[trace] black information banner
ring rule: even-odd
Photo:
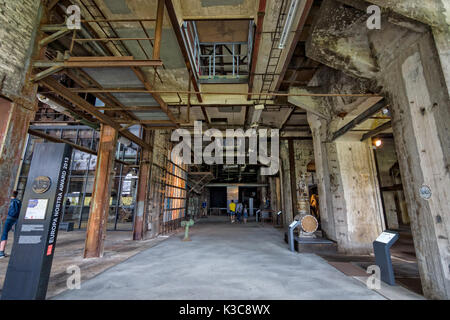
[[[15,237],[2,293],[2,300],[24,300],[45,299],[57,237],[58,228],[62,213],[71,159],[72,149],[69,145],[54,143],[37,143],[35,146],[22,206],[14,237]]]

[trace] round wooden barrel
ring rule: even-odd
[[[314,216],[310,215],[305,215],[301,220],[301,226],[304,231],[308,233],[312,233],[318,230],[318,222],[316,218]]]

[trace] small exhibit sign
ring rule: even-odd
[[[388,232],[384,232],[375,240],[378,242],[384,243],[386,244],[390,242],[396,235],[396,234]]]
[[[45,219],[48,202],[48,199],[29,199],[25,217],[26,220],[31,219],[35,220],[36,219],[40,219],[44,220]]]

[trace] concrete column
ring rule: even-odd
[[[450,120],[450,100],[444,72],[431,33],[426,33],[416,36],[415,41],[404,47],[399,48],[397,52],[377,52],[382,70],[382,81],[391,99],[391,107],[394,136],[400,167],[408,210],[424,293],[426,297],[437,299],[450,299],[450,194],[449,190],[450,180],[450,145],[448,124]],[[431,199],[422,198],[420,191],[422,185],[431,190]],[[387,40],[373,36],[372,41],[376,44]],[[384,59],[385,55],[396,58]]]
[[[358,254],[371,253],[373,250],[373,242],[385,228],[381,199],[377,178],[377,174],[373,154],[371,141],[359,142],[359,135],[353,139],[349,137],[336,142],[337,157],[339,162],[343,193],[346,205],[343,214],[346,223],[341,226],[346,229],[341,231],[347,235],[341,238],[341,250],[349,253]],[[340,226],[339,218],[336,225]]]
[[[289,170],[290,178],[291,190],[292,212],[293,218],[297,215],[298,210],[297,205],[297,185],[295,159],[294,145],[294,141],[289,139],[288,143],[289,157]]]
[[[319,199],[319,204],[321,227],[327,237],[332,240],[337,241],[333,211],[333,202],[331,188],[331,177],[328,165],[328,157],[327,146],[325,142],[326,128],[326,121],[316,116],[309,112],[308,113],[308,121],[311,128],[313,139],[315,164],[316,168],[316,175],[318,187]]]
[[[98,154],[93,191],[90,212],[87,227],[85,246],[84,253],[84,258],[103,257],[104,242],[106,235],[107,220],[109,212],[111,188],[114,171],[113,169],[115,156],[118,132],[113,128],[106,125],[102,125],[101,129]]]
[[[311,126],[313,135],[315,159],[317,175],[322,227],[327,237],[336,241],[340,252],[351,254],[367,254],[373,251],[372,243],[384,229],[384,222],[380,195],[371,143],[367,142],[360,142],[360,136],[343,137],[334,142],[326,138],[326,133],[330,131],[330,124],[309,113],[308,120]]]
[[[139,175],[137,196],[136,203],[136,208],[134,220],[133,233],[133,240],[143,240],[146,232],[148,228],[147,227],[146,218],[150,201],[149,196],[149,191],[151,183],[150,181],[153,157],[153,150],[145,149],[141,150],[140,161]],[[147,144],[151,145],[151,141],[153,137],[152,131],[147,130],[143,130],[143,139]]]
[[[286,228],[293,220],[292,199],[291,190],[289,156],[288,141],[280,141],[280,156],[281,164],[280,169],[281,189],[281,193],[282,199],[281,199],[283,211],[283,223]]]

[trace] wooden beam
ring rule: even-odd
[[[52,10],[53,8],[60,0],[50,0],[48,5],[47,7],[48,11]]]
[[[45,60],[41,61],[33,61],[33,68],[57,67],[64,68],[89,68],[124,67],[153,67],[162,66],[163,64],[161,60],[136,60],[132,59],[128,60],[122,59],[110,59],[106,60],[102,59],[84,59],[86,60],[78,59],[70,59],[63,61],[49,61]]]
[[[94,106],[76,94],[72,92],[66,87],[60,84],[58,81],[51,77],[40,80],[40,82],[42,85],[53,91],[72,103],[77,106],[84,111],[90,114],[96,118],[101,122],[110,126],[119,131],[121,128],[120,124],[116,123],[113,119],[101,112]],[[137,144],[143,148],[151,148],[151,147],[135,135],[128,131],[125,131],[120,134],[125,137],[131,141]]]
[[[359,124],[363,122],[372,116],[386,106],[386,101],[383,99],[373,106],[358,116],[343,127],[334,133],[332,138],[333,142],[335,140],[346,133],[351,130]]]
[[[165,4],[168,14],[171,23],[174,31],[182,54],[184,58],[187,69],[191,74],[190,80],[191,80],[195,91],[197,92],[196,95],[199,102],[203,102],[203,101],[197,81],[196,77],[195,77],[193,68],[191,65],[188,53],[183,38],[177,16],[173,5],[172,0],[165,0]]]
[[[296,108],[294,105],[288,114],[286,118],[283,122],[280,128],[280,130],[283,130],[285,127],[287,123],[290,119],[296,109]]]
[[[94,88],[80,89],[76,88],[70,90],[73,92],[80,93],[138,93],[163,94],[178,94],[182,95],[195,94],[200,93],[200,92],[191,91],[163,90],[152,90],[150,85],[147,86],[149,87],[144,89],[140,88],[110,88],[104,89]],[[277,97],[376,97],[383,98],[379,94],[365,93],[299,93],[269,92],[261,94],[262,95]],[[247,96],[248,92],[227,91],[229,92],[203,92],[200,94],[209,95],[224,95],[235,96]],[[251,95],[259,95],[259,93],[251,93]],[[202,106],[202,104],[195,104],[198,106]]]
[[[284,77],[296,48],[302,32],[308,17],[313,4],[315,0],[306,0],[305,6],[301,16],[293,39],[284,64],[279,76],[277,84],[274,91],[278,91],[283,81]]]
[[[164,13],[164,0],[158,0],[157,10],[157,14],[155,32],[155,38],[153,48],[153,59],[155,60],[159,60],[160,58],[160,52],[161,42],[162,32]]]
[[[391,121],[389,121],[372,130],[363,135],[361,141],[371,138],[379,133],[380,133],[387,130],[392,127],[392,125]]]
[[[72,146],[73,148],[81,151],[87,153],[98,156],[97,155],[99,154],[94,150],[90,149],[76,144],[68,140],[62,139],[49,135],[37,130],[29,129],[28,128],[28,133],[31,135],[42,138],[49,141],[57,143],[65,143]],[[118,159],[115,159],[114,161],[121,164],[129,166],[133,166],[134,165],[125,162]]]
[[[81,151],[87,153],[94,155],[97,155],[97,152],[93,150],[76,144],[70,141],[63,139],[58,138],[33,129],[28,129],[28,133],[31,135],[42,138],[49,141],[57,143],[65,143],[73,147],[73,148]]]
[[[103,256],[104,242],[106,234],[107,220],[109,213],[110,192],[111,188],[113,167],[113,161],[116,150],[117,136],[117,129],[107,125],[102,125],[100,136],[99,147],[92,197],[88,222],[87,227],[84,254],[84,258],[97,258]]]
[[[136,120],[118,119],[114,119],[115,122],[122,124],[142,124],[159,125],[163,126],[164,125],[174,125],[172,121],[170,120]]]
[[[49,36],[46,37],[41,40],[40,40],[39,44],[42,48],[43,47],[52,42],[64,36],[68,33],[72,31],[67,28],[68,27],[64,27]]]
[[[163,111],[160,106],[136,106],[112,107],[105,106],[101,107],[97,107],[98,110],[111,111],[159,111],[163,112]]]
[[[149,205],[148,197],[150,186],[153,184],[150,182],[151,176],[151,171],[153,159],[153,150],[147,149],[140,153],[140,162],[139,171],[138,188],[137,193],[135,215],[133,221],[133,240],[143,240],[147,229],[146,216],[147,218],[147,209]],[[144,141],[148,144],[152,144],[153,133],[143,130],[143,137]]]
[[[251,65],[249,83],[247,100],[250,100],[252,95],[251,94],[253,87],[253,83],[256,69],[257,61],[261,39],[262,32],[266,6],[266,0],[259,0],[258,18],[257,25],[256,29],[254,42],[252,55],[251,60]]]

